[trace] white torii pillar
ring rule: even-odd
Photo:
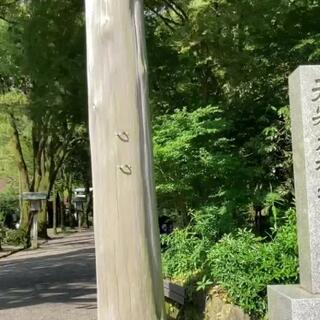
[[[98,300],[98,320],[159,320],[165,319],[160,257],[159,231],[155,205],[149,111],[147,99],[147,73],[143,17],[143,0],[86,0],[87,44],[89,103],[89,115],[93,176]]]

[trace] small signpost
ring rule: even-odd
[[[47,198],[47,193],[43,192],[26,192],[21,195],[22,200],[29,201],[30,205],[30,211],[32,227],[31,228],[31,248],[33,249],[37,249],[38,247],[38,213],[41,209],[42,205],[42,201],[46,200]]]
[[[272,286],[268,287],[269,311],[269,320],[320,320],[320,314],[320,66],[301,66],[290,76],[289,81],[290,102],[291,110],[293,151],[297,220],[300,272],[300,285]]]

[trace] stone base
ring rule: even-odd
[[[281,285],[277,286],[268,286],[268,320],[320,320],[320,294],[315,295],[308,292],[303,289],[298,285]]]

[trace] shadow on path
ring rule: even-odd
[[[96,288],[95,265],[95,253],[92,247],[87,249],[81,249],[66,253],[49,256],[31,257],[9,261],[0,262],[0,310],[36,305],[58,303],[69,304],[74,304],[76,308],[96,309]]]

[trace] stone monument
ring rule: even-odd
[[[300,66],[289,78],[289,88],[292,130],[293,159],[294,163],[295,187],[299,252],[300,278],[300,285],[268,286],[269,320],[320,320],[320,314],[320,66]]]

